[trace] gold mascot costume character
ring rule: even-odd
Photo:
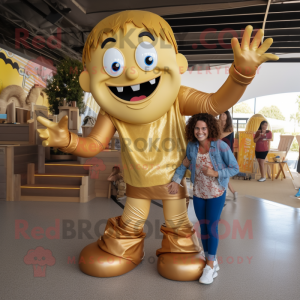
[[[157,250],[158,262],[158,273],[169,279],[183,281],[196,280],[201,276],[205,263],[200,253],[201,248],[192,225],[187,216],[186,201],[186,186],[183,181],[178,194],[168,194],[168,186],[176,169],[182,162],[187,144],[185,136],[185,116],[201,113],[208,113],[217,116],[237,103],[254,77],[258,66],[268,60],[278,60],[277,56],[265,53],[272,44],[272,39],[268,39],[259,47],[264,32],[259,29],[250,45],[252,26],[246,26],[241,45],[236,38],[232,39],[234,58],[227,80],[217,92],[209,94],[181,85],[181,76],[188,68],[187,59],[179,53],[173,31],[167,22],[159,16],[150,12],[140,11],[125,11],[110,16],[99,22],[88,36],[83,53],[83,62],[85,69],[81,74],[79,82],[83,90],[91,93],[101,108],[95,126],[88,137],[82,138],[68,131],[67,117],[62,118],[58,124],[39,117],[38,121],[48,128],[39,130],[44,146],[56,147],[65,152],[82,157],[93,157],[105,148],[117,129],[120,136],[122,163],[127,198],[123,215],[108,219],[104,234],[95,242],[85,247],[80,254],[80,269],[86,274],[97,277],[111,277],[124,274],[136,267],[144,257],[144,235],[143,228],[149,212],[151,199],[162,199],[165,225],[161,226],[163,237],[161,248]]]

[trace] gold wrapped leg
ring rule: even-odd
[[[156,251],[156,255],[159,257],[157,266],[159,274],[167,279],[181,281],[189,281],[198,280],[202,274],[205,264],[205,258],[200,255],[201,248],[198,241],[195,231],[192,224],[188,218],[186,208],[186,199],[182,199],[180,200],[169,200],[163,201],[165,218],[167,226],[161,226],[161,231],[163,235],[162,247]]]
[[[104,235],[100,237],[98,241],[87,246],[83,249],[80,255],[79,262],[80,270],[89,275],[97,277],[112,277],[124,274],[135,268],[141,261],[144,255],[144,243],[145,233],[141,231],[137,232],[134,236],[133,232],[129,232],[120,226],[127,227],[121,222],[121,217],[116,217],[114,218],[110,218],[107,223]]]
[[[144,239],[146,235],[142,229],[135,232],[134,231],[130,232],[125,224],[122,222],[121,217],[115,217],[108,220],[104,235],[98,239],[98,245],[103,251],[128,260],[137,265],[140,263],[144,255]]]
[[[82,272],[95,277],[112,277],[122,275],[133,269],[140,263],[144,256],[144,242],[145,234],[143,230],[144,223],[148,215],[150,206],[150,200],[139,200],[136,206],[137,199],[129,198],[128,196],[122,217],[117,217],[108,219],[104,234],[100,237],[98,241],[86,246],[82,251],[79,258],[79,265]]]

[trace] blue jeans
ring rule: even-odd
[[[215,260],[215,256],[216,256],[219,239],[218,230],[218,225],[220,218],[222,210],[224,206],[226,195],[226,191],[224,191],[223,195],[217,198],[208,199],[204,199],[193,196],[193,200],[195,212],[200,224],[201,232],[201,238],[205,255],[208,260]]]

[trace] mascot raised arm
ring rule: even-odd
[[[201,248],[186,209],[186,186],[183,182],[177,194],[169,194],[167,186],[185,156],[187,141],[185,135],[185,116],[201,113],[207,113],[217,116],[237,103],[253,79],[260,64],[268,60],[278,60],[277,56],[265,53],[272,44],[272,39],[268,39],[259,47],[263,34],[263,30],[258,30],[250,45],[252,27],[247,25],[240,45],[236,38],[232,38],[232,47],[234,54],[234,61],[230,69],[228,78],[216,93],[205,93],[192,88],[181,86],[181,75],[187,70],[188,64],[186,58],[178,52],[177,44],[171,27],[163,18],[150,12],[142,11],[124,11],[105,18],[96,25],[87,38],[83,53],[83,62],[85,69],[81,74],[79,81],[83,90],[91,93],[101,108],[96,123],[88,137],[82,138],[68,130],[67,117],[62,118],[57,124],[40,117],[37,120],[48,128],[39,131],[44,146],[56,147],[65,152],[82,157],[93,157],[105,148],[117,129],[120,137],[122,163],[127,199],[122,215],[108,219],[104,234],[95,242],[86,246],[80,254],[80,269],[86,274],[97,277],[111,277],[121,275],[135,268],[143,260],[145,235],[143,228],[149,214],[151,199],[162,199],[165,224],[160,227],[163,237],[161,248],[157,250],[158,262],[158,272],[166,278],[179,281],[196,280],[200,277],[205,264],[204,259],[200,254]]]

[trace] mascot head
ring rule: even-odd
[[[181,76],[187,69],[188,65],[185,57],[178,53],[177,44],[171,27],[163,18],[150,12],[140,11],[125,11],[110,16],[98,23],[88,36],[83,52],[83,63],[86,70],[81,73],[79,81],[83,90],[91,93],[96,101],[104,111],[118,119],[133,124],[143,124],[153,122],[165,114],[173,104],[179,92]]]

